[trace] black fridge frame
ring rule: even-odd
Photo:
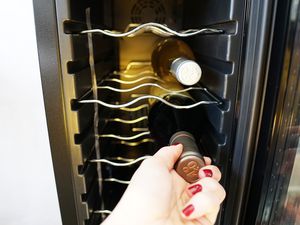
[[[237,107],[236,111],[237,123],[233,158],[231,171],[234,175],[230,178],[230,189],[225,191],[235,194],[235,198],[231,198],[231,201],[227,203],[231,210],[225,215],[224,224],[243,224],[243,215],[246,213],[245,210],[248,194],[252,169],[257,148],[258,134],[261,126],[264,100],[266,92],[266,82],[268,78],[268,74],[270,59],[271,49],[273,38],[277,4],[277,0],[272,1],[256,0],[248,0],[246,5],[245,24],[245,36],[243,50],[243,57],[241,63],[244,63],[241,73],[243,75],[241,78],[238,93]]]
[[[298,5],[296,21],[292,21],[291,14],[294,9],[292,4],[293,0],[286,1],[279,1],[276,13],[276,24],[274,30],[274,37],[271,52],[271,56],[270,60],[271,64],[268,77],[266,99],[264,105],[261,130],[260,130],[256,153],[252,171],[251,184],[248,195],[248,199],[246,211],[243,220],[245,225],[258,224],[269,224],[272,214],[273,206],[277,204],[275,196],[275,192],[279,189],[278,184],[279,179],[276,173],[279,169],[281,165],[281,161],[283,157],[284,151],[280,152],[278,150],[285,142],[286,133],[282,127],[282,122],[279,118],[285,118],[285,122],[290,119],[282,116],[284,113],[287,95],[294,91],[287,86],[292,76],[290,67],[293,59],[293,51],[297,47],[294,46],[296,42],[297,22],[299,30],[299,24],[300,14]],[[270,210],[271,213],[264,213]],[[289,174],[286,174],[288,180]],[[270,189],[275,190],[270,192]]]
[[[240,70],[243,77],[239,82],[239,86],[236,112],[236,120],[237,124],[234,148],[234,157],[231,163],[232,168],[231,173],[231,177],[236,179],[230,180],[230,188],[226,191],[235,193],[235,198],[227,202],[226,214],[224,217],[224,224],[239,224],[245,203],[249,175],[251,170],[257,142],[257,134],[260,126],[262,111],[262,106],[264,98],[270,52],[270,47],[273,33],[274,19],[274,12],[276,7],[277,1],[249,0],[246,3],[244,36],[242,52],[243,57],[240,63],[243,63]],[[51,149],[63,224],[79,224],[75,206],[76,202],[73,193],[73,184],[71,172],[70,157],[69,151],[63,151],[68,148],[67,136],[68,132],[65,125],[65,110],[63,99],[63,92],[61,86],[61,75],[57,21],[55,0],[33,0],[36,25],[38,49],[45,104],[48,126]]]
[[[79,224],[78,221],[76,209],[76,203],[73,191],[73,183],[71,167],[71,159],[70,152],[65,150],[69,148],[68,137],[67,139],[68,132],[65,117],[65,110],[63,92],[61,85],[61,75],[59,45],[58,32],[55,1],[41,0],[33,0],[38,50],[40,68],[43,87],[44,102],[46,111],[46,116],[50,143],[52,159],[53,163],[57,189],[62,220],[63,224],[68,224],[72,225]]]

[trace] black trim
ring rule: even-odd
[[[253,171],[253,176],[251,182],[251,187],[249,195],[249,199],[244,220],[244,225],[250,225],[255,224],[259,207],[260,200],[262,192],[263,179],[265,174],[268,159],[269,141],[272,130],[274,117],[276,111],[277,99],[281,78],[285,48],[286,40],[286,35],[288,27],[288,20],[290,1],[279,1],[277,9],[273,43],[270,62],[270,66],[267,84],[264,108],[260,133],[256,154],[255,163]]]
[[[292,9],[292,0],[280,2],[278,6],[276,35],[274,38],[273,53],[272,51],[273,60],[270,68],[269,91],[270,93],[265,103],[265,118],[264,130],[261,130],[260,137],[252,181],[253,186],[250,194],[248,208],[248,214],[244,217],[247,221],[251,218],[248,224],[270,224],[274,222],[274,210],[280,201],[280,195],[286,192],[284,185],[280,185],[279,181],[280,179],[279,175],[281,166],[285,156],[284,151],[279,151],[285,147],[287,135],[286,129],[293,104],[286,103],[292,99],[294,90],[292,87],[293,79],[292,70],[293,53],[297,46],[296,27],[297,21],[293,21],[291,16],[292,10],[296,11],[299,21],[299,7],[298,9]],[[283,178],[288,182],[289,176],[287,172]]]
[[[68,142],[64,108],[63,94],[61,86],[61,73],[59,52],[58,43],[58,35],[55,0],[33,0],[35,19],[36,30],[38,51],[44,98],[50,143],[53,162],[57,188],[61,213],[63,224],[68,224],[73,225],[78,224],[74,196],[72,176],[72,169],[70,155],[68,150]]]
[[[245,17],[245,37],[243,49],[243,57],[240,64],[244,65],[241,69],[239,84],[238,97],[236,107],[237,126],[233,154],[231,174],[229,176],[229,189],[225,190],[229,193],[234,193],[234,197],[228,199],[226,209],[227,212],[224,218],[223,224],[237,225],[242,224],[242,218],[245,211],[245,207],[249,185],[248,181],[251,173],[252,164],[255,153],[255,148],[258,136],[257,134],[260,127],[263,99],[264,101],[266,75],[268,70],[269,54],[273,31],[273,13],[277,1],[253,0],[248,0]]]

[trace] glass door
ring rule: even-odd
[[[246,210],[243,224],[276,225],[300,225],[300,15],[299,0],[292,0],[290,1],[278,1],[272,52],[271,53],[270,67],[266,89],[266,94],[260,132],[260,137],[257,144],[255,159],[252,172],[252,179],[249,184],[250,188]]]

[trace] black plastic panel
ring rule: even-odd
[[[231,15],[234,8],[232,7],[235,3],[235,1],[227,1],[212,0],[208,1],[186,1],[186,4],[184,4],[184,12],[183,23],[185,28],[190,28],[191,26],[208,25],[222,22],[230,20]],[[243,11],[243,7],[238,10]]]
[[[65,122],[65,112],[63,94],[61,87],[61,75],[62,77],[61,65],[58,46],[59,42],[58,37],[58,31],[55,5],[55,1],[43,0],[33,0],[35,19],[38,51],[42,82],[49,136],[55,176],[63,225],[77,224],[76,197],[75,199],[74,193],[72,166],[70,152],[66,149],[69,149],[68,141],[66,137],[68,132],[66,128],[67,126]]]

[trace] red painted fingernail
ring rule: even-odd
[[[186,206],[182,211],[185,216],[187,217],[191,215],[191,214],[194,210],[195,209],[193,205],[191,204],[187,206]]]
[[[176,146],[180,144],[181,143],[174,143],[170,146]]]
[[[191,186],[187,189],[190,190],[193,195],[194,195],[199,192],[202,191],[202,186],[200,184],[196,184]]]
[[[212,177],[213,175],[212,170],[208,169],[204,169],[203,172],[204,172],[206,177]]]

